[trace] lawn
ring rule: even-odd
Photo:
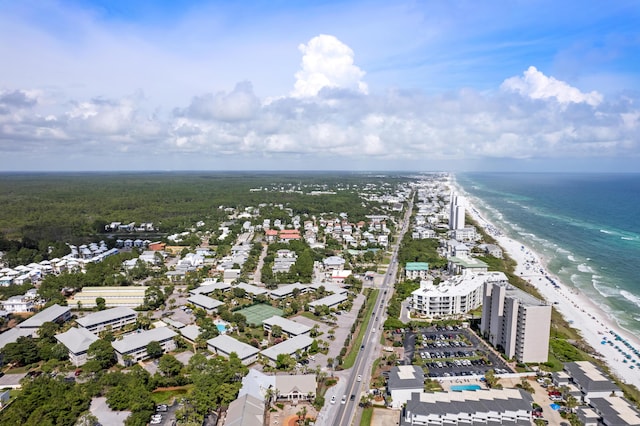
[[[368,426],[371,424],[373,413],[373,407],[368,407],[363,409],[362,418],[361,416],[360,426]]]
[[[157,390],[152,392],[151,397],[155,404],[160,404],[164,403],[171,404],[174,398],[180,396],[184,396],[189,393],[193,386],[194,385],[187,385],[183,386],[170,388],[160,388]]]

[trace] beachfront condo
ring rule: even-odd
[[[538,299],[506,282],[487,282],[485,285],[483,309],[481,323],[481,331],[493,346],[504,353],[510,359],[514,359],[520,362],[544,362],[548,361],[548,355],[551,315],[552,306]]]

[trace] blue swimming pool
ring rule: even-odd
[[[451,391],[473,391],[482,389],[482,387],[478,385],[474,384],[472,385],[452,385],[451,387]]]
[[[224,334],[225,333],[227,328],[225,324],[217,323],[216,326],[220,334]]]

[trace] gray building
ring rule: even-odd
[[[116,331],[121,329],[130,324],[134,324],[137,319],[137,314],[133,309],[126,307],[117,307],[93,313],[77,319],[77,323],[92,333],[97,334],[103,331],[108,330]]]
[[[481,323],[481,331],[493,346],[503,351],[508,358],[514,358],[519,362],[546,362],[548,358],[551,314],[552,309],[550,305],[515,287],[506,282],[486,282],[484,292],[484,299]]]
[[[412,393],[423,392],[424,388],[425,375],[422,367],[415,365],[403,365],[401,366],[395,366],[390,369],[387,385],[387,394],[392,398],[392,408],[399,408],[411,398]]]
[[[227,335],[220,335],[207,341],[208,349],[215,354],[227,357],[232,353],[236,354],[243,364],[249,365],[258,360],[259,349],[245,343],[239,341]]]
[[[62,306],[55,304],[39,312],[17,326],[24,330],[28,329],[32,331],[32,336],[37,338],[37,330],[46,322],[62,323],[68,321],[71,317],[71,309],[66,306]]]
[[[84,328],[72,328],[65,332],[55,336],[56,339],[68,349],[69,359],[76,367],[83,365],[87,360],[87,353],[90,345],[99,339],[95,334]]]
[[[131,333],[120,340],[113,341],[112,346],[115,350],[118,363],[126,366],[148,358],[146,346],[153,341],[158,342],[165,353],[174,350],[176,346],[174,339],[177,333],[167,327],[161,327],[135,333]]]
[[[533,398],[529,393],[521,389],[503,389],[499,390],[487,390],[452,392],[414,393],[402,411],[399,425],[404,426],[422,426],[495,425],[515,425],[530,426]]]

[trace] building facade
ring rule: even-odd
[[[481,323],[481,331],[489,340],[492,345],[503,352],[509,358],[514,358],[519,362],[547,362],[548,356],[551,315],[552,306],[515,287],[506,282],[487,282],[485,285],[483,309]]]

